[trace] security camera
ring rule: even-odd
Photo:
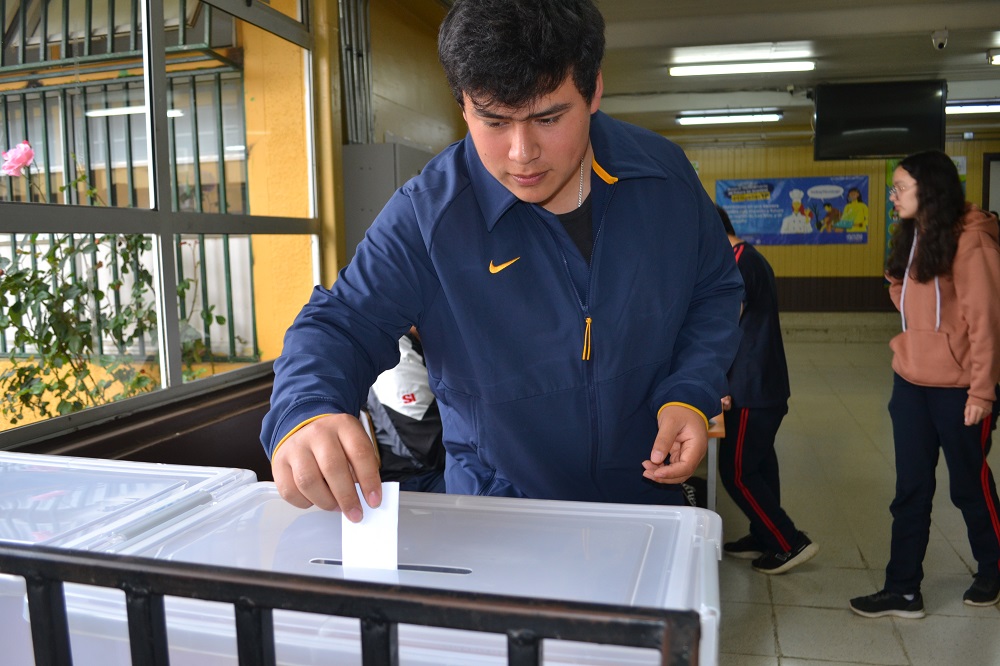
[[[943,50],[947,45],[949,33],[947,29],[932,31],[931,37],[932,43],[935,49],[939,50]]]

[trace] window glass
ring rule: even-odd
[[[35,90],[0,90],[0,144],[4,149],[3,174],[0,178],[0,200],[13,201],[125,207],[149,207],[149,185],[142,74],[123,78],[120,82],[103,82],[90,85],[63,85],[58,78],[42,79]]]
[[[157,345],[157,325],[151,236],[141,234],[0,234],[0,429],[75,412],[157,389],[160,384]]]
[[[168,78],[169,101],[172,204],[174,210],[185,212],[241,213],[248,213],[246,131],[244,120],[242,76],[237,72],[176,74]]]
[[[234,48],[203,50],[201,59],[167,60],[166,73],[168,83],[169,131],[173,209],[182,212],[219,213],[306,218],[312,214],[310,181],[312,176],[307,86],[307,51],[260,28],[206,5],[203,13],[213,17],[212,24],[225,20],[231,25]]]
[[[177,236],[177,256],[179,313],[184,381],[190,381],[258,361],[260,357],[257,349],[251,269],[252,261],[250,238],[246,236],[200,234]]]
[[[309,257],[312,240],[305,236],[201,234],[177,236],[179,316],[180,321],[184,380],[193,381],[264,360],[272,360],[279,355],[284,334],[303,303],[308,299],[314,283],[310,261],[286,262],[285,257]]]
[[[0,211],[6,223],[0,239],[0,430],[98,406],[167,386],[167,393],[175,386],[277,357],[283,334],[314,285],[313,239],[300,229],[286,229],[290,218],[306,221],[313,216],[308,50],[198,0],[164,0],[164,52],[150,55],[166,103],[153,117],[166,119],[165,143],[156,154],[147,135],[146,74],[143,64],[143,29],[138,3],[119,0],[56,0],[26,3],[0,1],[0,20],[5,36],[0,52],[0,148],[7,153],[0,179],[0,201],[115,208],[111,228],[130,233],[80,233],[79,209],[40,205],[38,218],[11,226],[9,210],[24,218],[23,206]],[[270,0],[271,8],[298,20],[298,0]],[[272,234],[256,234],[247,217],[280,219],[260,223]],[[159,296],[157,266],[173,272]],[[153,196],[152,172],[169,191]],[[87,230],[106,226],[88,210]],[[264,24],[282,23],[264,14]]]
[[[209,73],[168,64],[171,123],[171,156],[175,210],[182,212],[241,213],[257,216],[304,218],[312,216],[312,172],[305,50],[239,19],[232,19],[240,66],[232,72],[222,66]],[[275,359],[280,352],[283,335],[314,285],[312,243],[307,235],[187,235],[177,236],[179,305],[184,381],[201,379],[257,361]]]

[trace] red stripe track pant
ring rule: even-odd
[[[781,507],[779,469],[774,444],[776,433],[788,409],[787,405],[759,408],[742,407],[734,403],[732,408],[724,413],[726,435],[719,447],[719,474],[726,491],[750,521],[750,534],[768,551],[787,552],[795,546],[799,538],[799,533],[791,519]]]

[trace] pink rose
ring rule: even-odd
[[[0,167],[0,172],[8,176],[20,176],[24,174],[24,169],[28,167],[32,164],[34,157],[34,152],[27,141],[23,141],[13,148],[7,151],[2,153],[3,163]]]

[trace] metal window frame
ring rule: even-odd
[[[311,51],[313,47],[313,38],[309,23],[309,0],[299,0],[303,20],[298,21],[281,13],[258,0],[201,0],[204,2],[247,22],[251,23],[307,50]]]
[[[58,433],[109,420],[151,407],[179,400],[272,372],[268,362],[183,384],[177,285],[175,236],[185,234],[276,235],[311,235],[314,245],[320,233],[320,222],[315,216],[315,200],[310,200],[310,218],[179,212],[172,211],[170,157],[167,117],[168,85],[163,0],[140,0],[140,15],[143,26],[144,93],[150,109],[145,115],[148,156],[150,209],[142,209],[30,203],[0,202],[0,233],[37,233],[93,233],[150,234],[153,238],[158,283],[155,288],[156,304],[161,320],[158,342],[160,346],[161,390],[84,411],[0,432],[0,450],[43,439]],[[310,51],[313,42],[307,21],[301,23],[255,0],[203,0],[207,3]],[[307,0],[300,0],[304,17],[309,15]],[[304,80],[312,80],[309,71]]]

